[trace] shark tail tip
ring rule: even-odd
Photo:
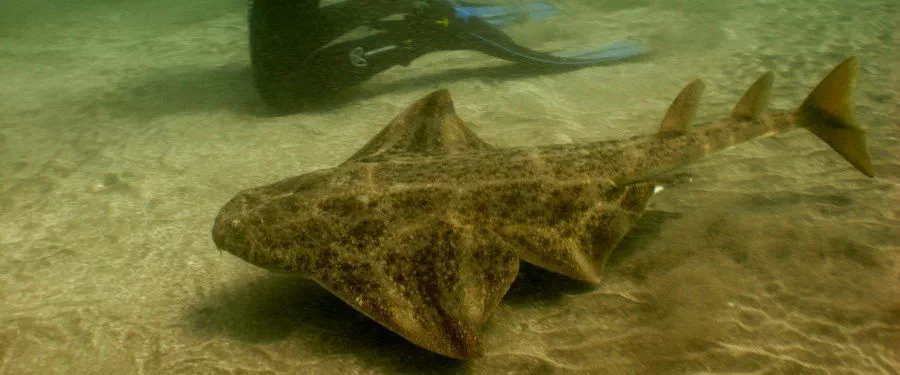
[[[853,105],[851,96],[856,83],[858,68],[858,61],[855,56],[851,56],[834,68],[808,96],[796,113],[799,125],[807,128],[830,146],[859,171],[870,178],[875,176],[865,136],[865,132],[856,121],[853,114]]]

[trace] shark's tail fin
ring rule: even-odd
[[[832,71],[811,93],[796,112],[798,124],[814,133],[828,144],[846,160],[858,170],[870,178],[875,176],[866,143],[865,132],[854,119],[851,95],[856,82],[858,63],[856,57],[849,57]]]

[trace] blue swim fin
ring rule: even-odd
[[[462,48],[476,50],[500,58],[521,63],[565,67],[575,67],[611,63],[638,57],[647,53],[646,47],[638,41],[619,41],[599,49],[545,53],[539,52],[519,45],[501,31],[500,27],[514,23],[546,19],[556,14],[559,10],[546,2],[538,1],[527,3],[504,5],[484,5],[448,0],[437,0],[444,5],[446,10],[453,12],[454,19],[463,25],[474,43]]]
[[[613,62],[637,57],[647,53],[647,49],[642,43],[631,40],[624,40],[615,42],[599,49],[583,51],[569,51],[552,53],[552,55],[563,58],[579,61],[592,61],[598,63]]]
[[[539,1],[534,1],[536,2],[504,5],[486,5],[463,2],[458,2],[454,8],[456,17],[464,21],[468,21],[470,17],[476,17],[481,19],[496,27],[501,27],[516,23],[539,21],[552,17],[558,13],[558,9],[545,2]]]
[[[549,53],[540,52],[511,43],[493,34],[494,38],[490,38],[478,33],[470,33],[470,36],[480,43],[475,44],[471,49],[480,51],[489,55],[507,60],[525,64],[553,66],[562,68],[571,67],[575,68],[585,66],[608,64],[639,57],[648,52],[645,46],[637,41],[619,41],[599,49],[577,51],[573,52],[568,51]]]

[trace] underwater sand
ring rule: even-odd
[[[538,48],[569,48],[633,37],[647,41],[658,53],[643,61],[547,76],[505,76],[502,62],[467,51],[432,55],[386,73],[349,94],[354,99],[338,107],[273,118],[252,89],[246,41],[245,1],[97,1],[78,6],[71,2],[41,0],[0,5],[0,374],[395,374],[399,373],[544,374],[900,374],[900,109],[897,104],[900,87],[899,3],[895,0],[700,1],[696,0],[593,1],[557,2],[569,17],[511,29],[516,39]],[[218,209],[239,190],[341,163],[414,100],[441,86],[452,90],[460,116],[485,140],[505,147],[619,138],[653,132],[671,100],[690,79],[701,77],[708,83],[699,120],[725,116],[744,89],[766,70],[775,70],[774,108],[794,108],[824,75],[847,55],[860,56],[861,77],[855,97],[858,121],[866,127],[878,179],[865,179],[810,133],[801,131],[740,146],[682,170],[691,180],[655,196],[648,214],[611,259],[604,284],[596,289],[527,266],[483,330],[487,355],[465,363],[430,354],[376,324],[308,280],[265,272],[215,248],[209,233]]]

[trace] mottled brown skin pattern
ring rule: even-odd
[[[481,356],[484,347],[476,331],[497,305],[517,274],[519,258],[558,273],[595,283],[600,281],[603,264],[622,237],[633,228],[653,191],[654,184],[618,185],[627,180],[639,180],[704,155],[710,141],[718,148],[730,143],[731,122],[688,137],[643,136],[624,141],[527,149],[467,151],[443,156],[415,156],[398,153],[372,161],[351,161],[337,168],[288,179],[269,186],[244,191],[224,207],[216,222],[214,237],[219,247],[263,268],[307,275],[364,313],[421,346],[451,357],[469,358]],[[443,117],[456,118],[451,105],[425,118]]]
[[[753,87],[735,110],[736,115],[689,131],[688,127],[702,83],[689,85],[671,116],[667,115],[661,132],[626,140],[530,148],[496,149],[474,135],[456,115],[448,92],[442,89],[414,103],[349,160],[339,166],[291,178],[270,185],[242,191],[222,208],[215,222],[212,235],[217,246],[253,264],[275,271],[297,273],[310,277],[355,308],[421,347],[454,358],[475,358],[483,355],[483,344],[477,331],[500,301],[516,276],[519,259],[573,278],[595,283],[600,281],[605,261],[621,239],[634,227],[654,190],[652,177],[722,149],[755,138],[781,133],[798,127],[795,113],[764,113],[758,99],[767,97],[772,75],[766,75]],[[739,113],[754,113],[750,118]]]
[[[414,156],[393,151],[391,157],[347,162],[340,167],[288,179],[272,185],[242,192],[222,210],[213,235],[220,247],[264,268],[305,274],[379,322],[427,348],[452,357],[476,357],[482,352],[482,344],[475,331],[498,303],[516,275],[518,258],[562,274],[590,282],[600,282],[603,264],[620,239],[633,228],[653,190],[653,184],[612,185],[629,178],[673,167],[704,153],[703,144],[735,133],[724,130],[697,134],[692,137],[643,136],[624,141],[525,149],[467,151],[441,156]],[[424,118],[456,118],[451,105]],[[467,241],[481,241],[480,246],[458,245]]]

